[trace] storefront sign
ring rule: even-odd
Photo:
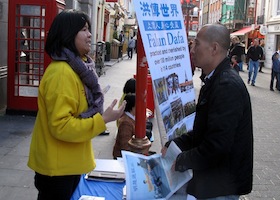
[[[280,25],[276,25],[275,24],[274,29],[276,32],[280,31]]]
[[[225,4],[229,6],[234,6],[235,0],[226,0],[226,3]]]
[[[265,35],[266,35],[268,31],[267,32],[267,27],[265,25],[261,25],[259,30],[260,34]]]
[[[280,24],[275,24],[277,25],[268,25],[267,27],[268,31],[266,32],[271,33],[279,33],[280,31]]]

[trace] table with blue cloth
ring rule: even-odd
[[[75,191],[72,196],[71,200],[77,200],[83,195],[96,196],[101,197],[105,197],[106,200],[121,200],[123,195],[123,187],[125,186],[125,182],[105,182],[101,181],[87,180],[85,179],[85,175],[82,175],[79,183]]]
[[[79,183],[75,191],[72,196],[71,200],[77,200],[83,195],[95,196],[100,197],[105,197],[105,200],[122,200],[123,194],[123,187],[125,186],[125,182],[104,182],[100,181],[88,180],[85,179],[85,175],[82,175]],[[183,192],[178,192],[172,196],[169,200],[195,200],[194,196],[184,194],[185,189],[183,189]]]

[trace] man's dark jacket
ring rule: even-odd
[[[196,115],[194,123],[193,131],[174,140],[175,142],[183,152],[177,156],[175,171],[184,171],[189,169],[193,169],[193,177],[188,185],[187,192],[197,198],[210,198],[229,195],[243,195],[251,192],[252,188],[253,154],[253,140],[252,115],[250,98],[247,90],[242,80],[235,70],[230,67],[230,60],[227,58],[219,64],[210,80],[201,88],[196,109]],[[168,146],[170,142],[165,144]]]
[[[263,51],[261,47],[262,46],[257,45],[259,46],[250,46],[247,52],[247,56],[248,58],[253,60],[254,61],[260,60],[263,56]]]

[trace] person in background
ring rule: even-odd
[[[123,101],[124,101],[125,96],[128,94],[135,94],[136,92],[136,80],[135,78],[131,78],[127,80],[123,88],[123,93],[119,101],[119,106],[118,104],[119,108],[121,106]],[[118,120],[116,120],[117,128],[118,126]],[[116,136],[115,137],[116,139]]]
[[[254,39],[254,45],[249,47],[248,51],[247,52],[247,56],[249,59],[249,66],[248,79],[247,83],[250,84],[250,81],[252,86],[255,86],[255,83],[258,72],[259,66],[259,62],[260,60],[263,56],[263,51],[261,47],[259,45],[259,41],[256,37],[256,39]]]
[[[236,55],[234,55],[231,57],[232,67],[233,68],[237,71],[238,74],[239,72],[239,68],[240,70],[237,60],[238,59]]]
[[[28,164],[29,167],[35,171],[35,186],[38,191],[38,200],[48,200],[52,199],[69,200],[78,185],[81,175],[91,171],[96,167],[91,139],[99,134],[106,129],[106,123],[116,120],[122,115],[125,107],[125,100],[118,110],[113,109],[117,102],[115,99],[108,108],[103,112],[103,108],[104,98],[98,82],[98,77],[95,71],[93,60],[87,55],[91,49],[91,26],[88,15],[80,11],[72,10],[64,10],[55,17],[48,33],[45,48],[46,52],[53,60],[46,69],[40,82],[38,94],[38,111],[32,135]]]
[[[122,60],[123,52],[123,47],[124,41],[125,37],[124,39],[124,34],[122,30],[120,34],[119,33],[119,38],[118,39],[120,43],[119,46],[118,58],[121,58]]]
[[[124,98],[124,99],[127,103],[124,111],[125,111],[124,115],[118,120],[118,132],[116,138],[116,139],[113,150],[113,158],[117,160],[117,157],[122,157],[121,152],[121,150],[131,151],[131,149],[128,143],[128,142],[132,137],[135,133],[135,94],[129,93]]]
[[[190,61],[192,72],[192,74],[193,76],[196,68],[195,64],[194,64],[190,53]],[[193,45],[193,40],[190,40],[188,44],[189,50],[189,54],[190,52],[190,51]]]
[[[128,59],[132,59],[133,55],[133,51],[135,47],[135,39],[132,37],[131,37],[128,42],[128,51],[127,49],[128,53]]]
[[[280,56],[278,52],[275,52],[272,57],[272,64],[273,62],[272,69],[271,77],[270,90],[273,91],[274,91],[273,86],[274,82],[274,78],[276,78],[276,88],[279,92],[280,91],[280,87],[279,83],[280,79],[280,59],[279,61]]]
[[[195,65],[202,69],[206,75],[205,79],[208,79],[203,87],[201,88],[196,108],[196,114],[194,122],[193,130],[173,140],[182,151],[177,157],[171,169],[179,172],[183,172],[189,169],[193,169],[193,178],[188,182],[187,193],[193,196],[199,200],[239,200],[239,196],[250,193],[252,189],[253,173],[253,136],[252,113],[250,97],[246,87],[241,77],[231,68],[230,61],[228,57],[228,51],[230,44],[230,34],[228,29],[224,26],[220,24],[210,24],[202,27],[198,33],[191,51]],[[168,141],[162,149],[162,155],[165,156],[166,151],[171,141]]]
[[[137,53],[137,37],[136,33],[134,37],[135,41],[135,48],[134,48],[136,55]]]
[[[119,106],[120,106],[126,95],[130,93],[136,93],[136,80],[135,78],[131,78],[127,80],[123,88],[123,93],[121,98],[119,102]]]
[[[237,56],[237,62],[239,67],[239,71],[243,71],[243,62],[242,58],[245,53],[245,46],[243,46],[242,42],[241,44],[239,38],[235,36],[230,40],[232,41],[232,45],[233,45],[229,53],[230,60],[234,54],[235,55]]]
[[[280,47],[279,45],[277,52],[280,56]],[[280,58],[279,59],[280,61]]]
[[[265,46],[264,39],[260,40],[260,47],[261,47],[263,52],[263,56],[261,57],[260,62],[259,72],[262,73],[263,73],[262,68],[264,67],[265,57]]]
[[[136,80],[135,78],[131,78],[127,80],[123,88],[123,94],[119,102],[121,104],[122,100],[123,101],[127,94],[135,94],[136,92]],[[149,115],[150,117],[149,112],[147,112],[146,129],[146,135],[151,142],[155,141],[154,140],[153,133],[153,123],[148,119]],[[117,128],[119,125],[119,120],[117,120]],[[116,138],[117,136],[117,132],[115,137]]]
[[[249,70],[249,61],[250,59],[247,55],[246,53],[245,60],[245,61],[247,65],[247,70]],[[250,43],[250,46],[248,46],[247,52],[248,50],[251,46],[254,46],[254,42],[252,40]]]

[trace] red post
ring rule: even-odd
[[[148,66],[146,57],[142,40],[141,35],[139,30],[137,37],[137,58],[136,91],[136,103],[135,126],[135,134],[128,142],[131,147],[133,152],[145,154],[147,155],[150,147],[151,146],[151,142],[149,140],[146,136],[146,113],[147,99],[146,101],[147,93],[147,84]]]
[[[137,37],[137,63],[136,84],[136,114],[135,118],[136,122],[135,126],[136,138],[144,138],[146,135],[146,121],[147,93],[147,82],[148,70],[148,66],[145,53],[141,36],[140,31]]]

